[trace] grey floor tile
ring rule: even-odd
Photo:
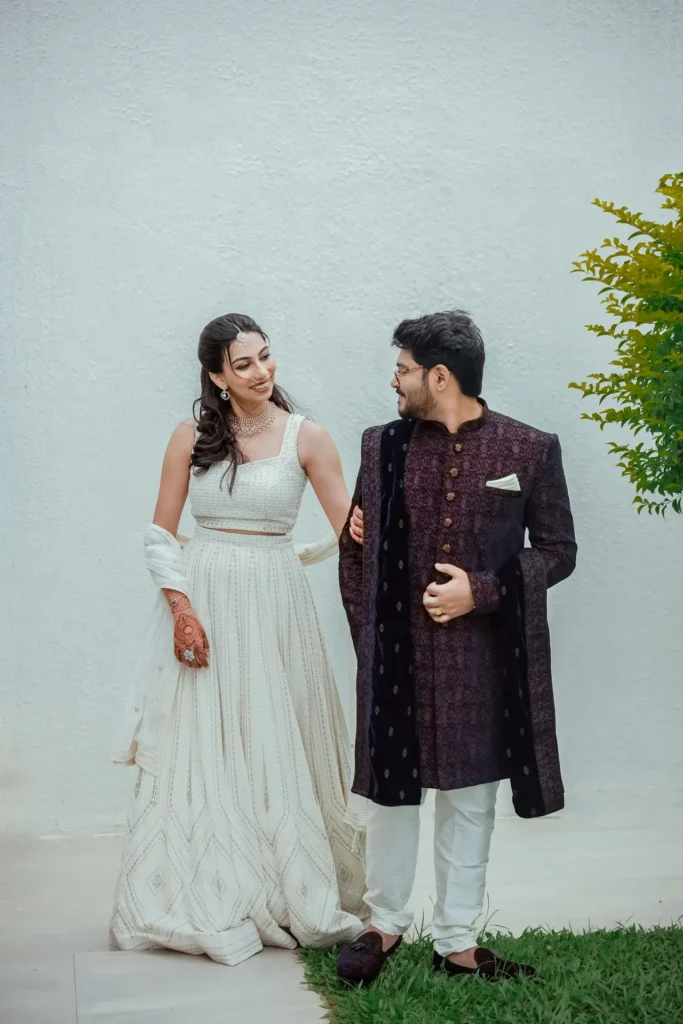
[[[48,841],[31,838],[0,835],[0,963],[34,963],[53,958],[56,950],[70,952],[105,951],[109,949],[108,925],[113,903],[115,885],[120,861],[121,837],[86,837]]]
[[[76,1003],[74,983],[74,967],[73,956],[69,955],[32,963],[25,962],[16,964],[0,963],[0,1024],[76,1024]]]
[[[81,1024],[236,1024],[311,1023],[323,1018],[315,996],[301,987],[302,975],[298,961],[286,952],[270,950],[235,968],[225,968],[203,959],[171,954],[108,954],[108,923],[120,857],[121,837],[46,840],[0,837],[0,1024],[75,1024],[72,958],[63,954],[77,953]],[[584,819],[567,813],[532,823],[502,816],[496,824],[489,875],[487,909],[492,925],[518,932],[529,926],[609,926],[628,920],[646,926],[674,921],[683,915],[683,820],[680,815]],[[423,812],[423,830],[414,902],[418,920],[431,921],[435,891],[433,867],[433,798],[431,794]]]
[[[190,1024],[264,1024],[315,1024],[323,1019],[323,1011],[316,996],[303,986],[303,969],[294,955],[284,951],[267,950],[235,968],[216,964],[205,958],[169,953],[90,953],[76,956],[78,1024]]]

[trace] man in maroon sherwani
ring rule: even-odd
[[[368,903],[372,915],[369,929],[339,955],[338,975],[352,982],[373,981],[412,923],[407,907],[414,881],[419,837],[419,808],[426,790],[436,789],[435,857],[437,894],[432,930],[435,968],[457,976],[475,973],[491,978],[533,974],[533,968],[500,959],[476,944],[476,924],[482,909],[498,782],[510,778],[515,811],[524,818],[553,813],[565,805],[556,740],[546,605],[547,589],[568,577],[575,567],[576,544],[558,437],[493,412],[481,398],[485,345],[470,316],[457,310],[402,322],[392,340],[399,352],[393,382],[401,420],[365,431],[353,512],[340,541],[340,586],[358,658],[355,792],[373,801],[367,836]]]

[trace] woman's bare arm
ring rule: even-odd
[[[163,461],[159,492],[153,520],[154,524],[161,527],[176,536],[181,516],[187,499],[190,475],[190,461],[194,439],[194,421],[186,420],[178,425],[171,436]]]
[[[161,481],[153,522],[176,537],[181,516],[187,499],[190,475],[190,461],[194,439],[194,421],[188,420],[178,424],[171,437],[163,461]],[[190,600],[185,594],[164,587],[164,594],[173,613],[174,621],[174,652],[177,660],[187,667],[194,668],[208,667],[209,647],[205,631],[194,613]],[[194,657],[188,661],[190,653]]]
[[[323,427],[305,420],[301,426],[299,436],[299,460],[337,537],[341,534],[348,516],[350,505],[350,496],[345,482],[339,453],[329,433]]]

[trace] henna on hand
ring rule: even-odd
[[[182,592],[172,590],[165,588],[163,592],[173,614],[182,611],[191,611],[191,603],[187,595]]]
[[[177,660],[185,667],[193,669],[206,668],[209,663],[209,643],[204,629],[194,612],[188,597],[182,593],[164,589],[164,592],[172,611],[174,620],[174,654]],[[186,656],[187,651],[195,657]]]

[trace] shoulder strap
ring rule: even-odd
[[[286,458],[296,458],[298,462],[298,436],[301,425],[305,417],[297,414],[291,414],[286,425],[282,444],[281,455]]]

